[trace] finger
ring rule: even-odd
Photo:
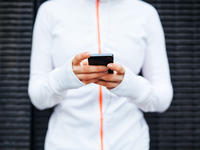
[[[75,74],[79,74],[88,73],[89,74],[90,73],[107,72],[108,68],[105,66],[94,66],[86,65],[88,66],[84,65],[86,66],[73,66],[73,70]]]
[[[86,52],[78,54],[73,58],[72,62],[72,65],[79,65],[81,61],[90,57],[90,53],[89,52]]]
[[[90,80],[81,80],[82,82],[86,84],[94,83],[99,80],[97,79],[94,79]]]
[[[83,65],[88,65],[88,59],[84,59],[82,62]]]
[[[81,80],[88,80],[97,79],[101,77],[106,75],[108,73],[92,73],[90,74],[77,74],[76,76]]]
[[[108,68],[112,70],[117,72],[119,74],[124,74],[125,72],[124,68],[120,65],[119,64],[109,63],[107,66]]]
[[[109,82],[98,80],[98,81],[94,83],[104,86],[108,88],[113,88],[119,85],[121,83],[117,82]]]
[[[123,75],[113,74],[106,74],[106,75],[99,78],[100,79],[105,81],[116,82],[121,82],[122,81],[124,76]]]

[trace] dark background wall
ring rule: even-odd
[[[167,112],[162,114],[152,113],[145,114],[147,120],[150,126],[151,138],[151,150],[200,150],[200,61],[200,0],[148,0],[148,2],[154,5],[157,9],[160,15],[165,32],[166,37],[167,51],[169,58],[172,79],[175,93],[171,107]],[[27,92],[29,73],[29,66],[31,45],[32,29],[37,8],[42,2],[38,0],[0,0],[0,150],[43,150],[44,138],[46,131],[49,116],[52,110],[40,111],[36,110],[30,103]]]

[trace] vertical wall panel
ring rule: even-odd
[[[27,91],[27,85],[29,70],[29,61],[31,41],[32,30],[33,8],[32,10],[33,4],[31,0],[0,0],[0,150],[30,150],[30,143],[31,135],[30,137],[31,125],[30,123],[31,119],[31,107],[28,96]]]

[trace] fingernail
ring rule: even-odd
[[[107,67],[112,67],[112,64],[108,64]]]

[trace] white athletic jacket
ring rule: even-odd
[[[42,4],[39,8],[34,26],[31,60],[29,85],[28,90],[32,103],[39,109],[43,109],[55,107],[54,111],[50,118],[48,129],[45,142],[45,150],[149,150],[149,131],[142,112],[164,112],[169,106],[173,96],[173,90],[170,77],[168,60],[166,53],[165,40],[161,23],[157,11],[150,5],[144,2],[137,0],[99,0],[69,0],[49,0]],[[125,73],[123,81],[115,88],[110,90],[102,86],[102,100],[100,103],[100,86],[94,83],[86,85],[79,80],[72,71],[72,59],[76,54],[87,51],[91,53],[98,53],[98,41],[100,40],[102,53],[114,53],[114,63],[121,64],[125,69]],[[143,76],[138,75],[141,70]]]

